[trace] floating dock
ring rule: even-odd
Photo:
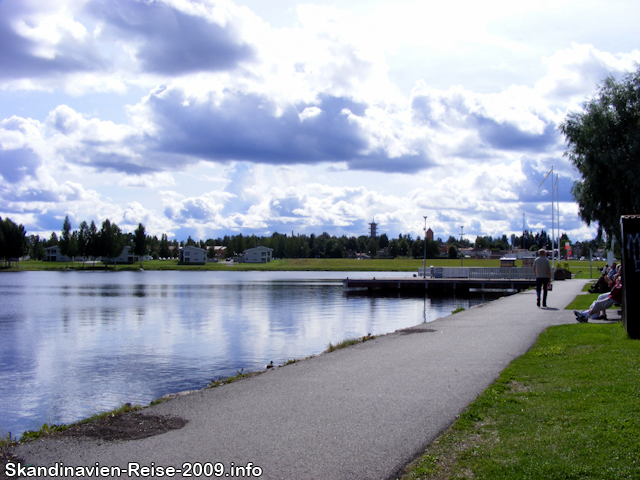
[[[426,277],[417,277],[397,278],[348,279],[343,280],[343,287],[348,291],[360,290],[379,291],[403,291],[415,293],[424,292],[438,293],[443,292],[465,293],[471,290],[484,291],[521,291],[535,286],[535,279],[528,278],[506,279],[489,278],[485,279],[475,278],[424,278]]]

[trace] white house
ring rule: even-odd
[[[131,252],[132,248],[131,246],[125,246],[118,257],[112,258],[109,259],[109,263],[133,263],[139,261],[139,257]]]
[[[207,250],[193,246],[185,246],[180,249],[179,254],[179,263],[199,263],[204,264],[207,260]]]
[[[71,259],[61,254],[60,247],[57,245],[45,248],[45,261],[62,262],[66,262],[71,261]]]
[[[247,263],[266,263],[272,261],[272,255],[273,249],[263,246],[259,246],[254,248],[248,249],[243,252],[243,261]]]

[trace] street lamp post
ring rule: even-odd
[[[423,216],[423,217],[425,221],[424,233],[425,231],[424,248],[423,267],[423,278],[427,279],[426,278],[426,244],[427,236],[426,221],[428,217],[429,216]]]

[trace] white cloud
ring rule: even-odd
[[[175,180],[167,171],[162,173],[158,173],[138,175],[127,176],[121,179],[118,183],[120,186],[127,187],[133,187],[150,189],[154,189],[162,187],[166,187],[175,185]]]
[[[557,127],[568,110],[576,109],[607,74],[619,75],[635,68],[640,52],[633,42],[637,4],[624,2],[603,6],[569,0],[561,2],[437,3],[413,1],[350,2],[340,6],[288,3],[294,20],[278,27],[232,1],[165,0],[154,2],[90,0],[47,2],[0,2],[0,42],[11,47],[0,51],[0,111],[7,112],[0,119],[0,214],[30,218],[29,227],[42,232],[68,211],[77,219],[109,218],[128,227],[143,221],[155,232],[209,236],[233,232],[301,231],[364,234],[373,216],[389,233],[422,232],[422,215],[428,215],[437,236],[455,235],[463,223],[470,233],[485,234],[518,231],[523,210],[535,225],[548,225],[549,213],[535,188],[552,164],[562,178],[563,219],[577,235],[585,232],[567,190],[576,173],[562,154],[564,146]],[[122,95],[118,122],[95,113],[120,98],[112,92]]]
[[[580,104],[587,98],[593,95],[596,85],[601,84],[605,77],[611,75],[618,76],[634,69],[634,64],[640,63],[640,49],[624,54],[613,54],[601,51],[591,45],[584,45],[572,43],[571,48],[559,50],[549,57],[543,59],[543,63],[548,69],[548,74],[536,83],[536,88],[541,96],[546,97],[555,102],[559,100],[564,103],[575,104]]]
[[[321,108],[315,107],[307,107],[298,115],[301,122],[314,117],[315,117],[321,114],[322,112]]]

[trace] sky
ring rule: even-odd
[[[558,127],[570,112],[578,112],[607,76],[621,78],[640,64],[640,3],[635,0],[442,1],[420,0],[320,0],[314,3],[281,0],[0,0],[0,216],[24,225],[27,233],[48,237],[52,231],[60,232],[66,215],[75,229],[83,221],[101,223],[107,218],[129,233],[142,223],[148,234],[184,240],[214,238],[241,233],[246,235],[295,234],[368,235],[370,221],[378,223],[378,233],[424,235],[425,222],[438,238],[497,236],[552,229],[552,188],[557,174],[560,229],[574,241],[594,238],[597,226],[584,224],[569,190],[579,176],[564,153],[567,147]]]

